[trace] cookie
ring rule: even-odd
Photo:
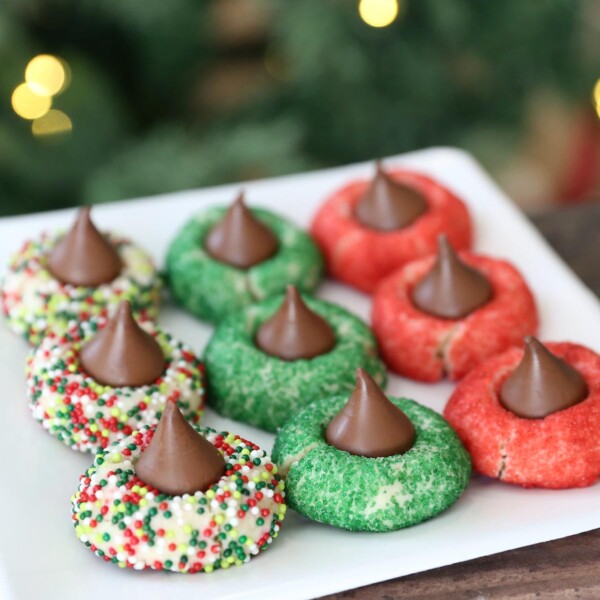
[[[155,318],[158,313],[161,284],[158,274],[149,255],[132,241],[112,233],[101,235],[90,221],[88,206],[80,211],[75,224],[69,233],[54,235],[45,233],[36,239],[27,241],[11,260],[1,286],[1,307],[10,327],[34,345],[39,343],[50,330],[60,335],[72,325],[93,317],[105,318],[113,314],[121,300],[128,300],[138,316],[144,319]],[[75,280],[83,283],[70,283],[64,279],[74,275]]]
[[[328,197],[315,216],[310,231],[325,256],[327,268],[331,276],[366,293],[372,293],[379,281],[405,264],[435,252],[438,235],[443,232],[457,249],[466,249],[470,247],[472,238],[471,221],[466,207],[461,200],[439,183],[425,175],[404,169],[390,169],[386,172],[379,169],[372,181],[360,180],[351,182]],[[361,218],[357,211],[363,201],[369,199],[369,193],[373,198],[371,204],[366,204],[371,219]],[[407,217],[395,221],[394,198],[401,207],[409,207],[399,211],[409,213]],[[415,208],[415,193],[420,196],[425,209],[420,213],[419,205]],[[378,215],[377,207],[385,208]],[[391,229],[385,226],[391,222]]]
[[[140,334],[150,334],[153,343],[157,343],[162,360],[157,373],[150,373],[150,379],[145,385],[112,385],[96,379],[83,366],[82,353],[102,332],[131,318],[128,306],[124,303],[109,323],[105,318],[81,322],[61,336],[51,332],[29,356],[26,371],[27,396],[31,413],[47,432],[74,450],[94,452],[107,448],[112,443],[131,435],[133,430],[148,425],[156,425],[167,400],[175,401],[190,421],[197,422],[203,412],[204,400],[203,366],[191,350],[183,343],[150,322],[140,323]],[[153,357],[147,352],[135,349],[131,343],[123,347],[128,356],[121,356],[114,342],[105,339],[102,345],[107,356],[93,348],[89,369],[98,362],[96,369],[108,368],[113,375],[120,367],[128,372],[127,367],[147,369]]]
[[[600,356],[584,346],[567,342],[555,343],[545,343],[546,348],[576,370],[586,382],[587,392],[584,399],[567,408],[555,411],[542,418],[523,418],[502,405],[500,398],[503,386],[525,356],[522,348],[514,347],[485,361],[460,382],[446,406],[444,414],[472,456],[474,469],[490,477],[525,487],[537,487],[559,489],[593,485],[600,475],[600,448],[597,433],[600,422]]]
[[[194,431],[215,448],[223,458],[225,471],[222,476],[205,490],[190,494],[174,495],[162,493],[137,477],[136,467],[151,442],[155,429],[146,425],[96,455],[93,465],[80,479],[78,489],[72,499],[72,514],[77,538],[99,557],[122,568],[162,570],[183,573],[206,573],[243,564],[269,547],[278,534],[286,511],[284,485],[276,467],[266,453],[250,441],[229,433],[193,426]]]
[[[409,378],[427,382],[436,382],[446,375],[453,380],[459,380],[485,359],[514,345],[520,343],[525,335],[535,334],[538,327],[538,314],[533,296],[521,274],[509,262],[467,252],[462,252],[450,260],[460,263],[460,269],[469,271],[466,276],[482,276],[490,287],[490,295],[486,298],[484,291],[479,289],[473,294],[467,293],[468,298],[462,298],[467,304],[468,314],[456,317],[434,315],[415,304],[414,290],[440,266],[440,257],[431,256],[408,264],[381,282],[373,296],[372,313],[372,326],[380,346],[383,359],[391,370]],[[439,292],[435,298],[432,289],[424,289],[433,310],[437,300],[448,304],[453,298],[452,290],[432,286]],[[461,305],[445,307],[451,309],[450,314],[462,314]],[[445,244],[443,252],[453,255],[450,245]],[[463,290],[459,289],[456,295],[460,297]],[[477,286],[480,282],[470,282]]]
[[[352,428],[351,419],[369,410],[359,403],[347,415],[342,414],[348,400],[347,395],[322,398],[304,409],[284,425],[278,434],[273,451],[273,458],[286,478],[287,501],[290,507],[312,520],[353,531],[385,532],[411,526],[431,518],[450,507],[461,495],[469,482],[471,467],[469,456],[452,429],[440,415],[412,400],[390,397],[388,401],[408,419],[414,429],[412,441],[401,423],[386,431],[385,424],[395,417],[388,409],[377,407],[381,412],[377,425],[369,432],[354,431],[349,441],[348,430]],[[382,437],[393,443],[395,434],[401,444],[395,447],[380,442]],[[338,418],[344,419],[343,427],[332,428]],[[346,450],[335,447],[341,442],[345,443]],[[375,448],[373,453],[364,451]]]
[[[281,217],[262,209],[247,210],[239,198],[229,209],[213,208],[202,212],[187,223],[172,242],[167,255],[168,278],[174,298],[187,310],[202,320],[218,323],[225,317],[253,303],[283,292],[288,284],[293,284],[303,291],[313,291],[322,279],[323,261],[319,251],[309,235]],[[208,241],[214,241],[213,251],[207,247]]]
[[[325,321],[334,333],[334,347],[312,358],[285,359],[269,354],[257,346],[257,335],[263,326],[277,316],[278,312],[290,307],[292,291],[288,290],[287,296],[268,299],[226,319],[215,331],[205,350],[204,357],[208,379],[208,402],[220,414],[273,432],[299,410],[318,398],[351,391],[354,385],[354,371],[357,365],[363,366],[382,385],[386,380],[386,371],[378,356],[377,345],[370,330],[362,321],[339,306],[307,296],[302,297],[308,310]],[[301,330],[309,329],[304,325]]]

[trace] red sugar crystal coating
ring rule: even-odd
[[[372,326],[379,343],[383,358],[390,369],[409,378],[430,382],[439,381],[446,372],[451,379],[458,380],[487,358],[512,346],[521,344],[524,336],[536,334],[538,324],[538,315],[533,297],[521,275],[514,267],[505,261],[461,252],[461,258],[486,276],[493,287],[493,296],[490,301],[464,318],[455,320],[438,318],[423,312],[415,307],[411,299],[411,289],[431,268],[436,258],[432,256],[410,263],[382,281],[374,293],[372,311]]]
[[[457,387],[447,405],[443,414],[455,430],[472,457],[474,469],[485,475],[525,487],[562,488],[583,487],[591,485],[600,477],[600,438],[598,434],[600,427],[600,356],[587,348],[573,343],[564,342],[544,344],[555,354],[569,363],[579,371],[586,381],[589,391],[587,400],[541,419],[523,419],[505,409],[499,402],[499,390],[506,379],[522,358],[523,350],[515,347],[488,360],[470,373]]]
[[[469,248],[471,244],[471,221],[465,205],[448,190],[428,177],[410,171],[389,169],[387,173],[395,179],[413,187],[422,193],[428,204],[428,211],[409,226],[396,231],[384,232],[366,227],[354,217],[354,208],[365,192],[369,184],[368,180],[355,181],[338,190],[326,200],[315,217],[311,226],[311,233],[324,254],[330,275],[366,293],[371,293],[379,281],[394,270],[409,262],[436,252],[438,235],[443,232],[456,250]]]

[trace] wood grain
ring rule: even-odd
[[[592,532],[494,555],[345,592],[326,597],[330,600],[396,600],[495,600],[504,599],[519,600],[548,599],[553,600],[574,599],[591,600],[600,598],[600,529]]]
[[[329,596],[327,600],[417,600],[538,600],[596,600],[600,599],[600,529],[591,532],[494,555]],[[535,224],[550,243],[577,274],[596,294],[600,297],[600,202],[560,209],[532,219]]]

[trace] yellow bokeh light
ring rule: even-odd
[[[593,97],[596,104],[596,105],[600,104],[600,79],[598,79],[594,87]]]
[[[31,60],[27,66],[25,72],[25,80],[31,89],[41,96],[52,96],[61,92],[65,86],[67,79],[65,66],[60,59],[51,55],[38,55]]]
[[[593,96],[593,100],[597,115],[600,119],[600,79],[598,79],[594,87]]]
[[[32,134],[37,137],[42,137],[69,133],[72,129],[72,123],[70,118],[64,112],[54,109],[49,111],[44,115],[34,120],[32,124]]]
[[[17,115],[25,119],[35,119],[40,117],[47,113],[51,107],[53,99],[49,96],[42,96],[38,94],[26,83],[22,83],[13,92],[11,100],[12,106]]]
[[[360,16],[364,22],[373,27],[381,28],[390,25],[397,17],[399,10],[398,0],[360,0],[359,5],[359,12]]]

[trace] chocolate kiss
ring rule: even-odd
[[[368,457],[382,457],[405,453],[413,446],[416,435],[413,424],[407,416],[387,398],[367,372],[360,367],[356,372],[356,384],[353,392],[346,404],[331,421],[326,430],[326,440],[330,445],[353,454]]]
[[[162,375],[165,368],[165,360],[163,352],[158,342],[138,325],[131,313],[131,308],[128,302],[122,300],[115,314],[103,328],[88,342],[80,350],[80,363],[84,371],[101,384],[116,387],[130,386],[135,387],[152,384]]]
[[[436,317],[451,319],[458,319],[466,316],[489,301],[492,295],[492,287],[485,276],[462,261],[455,252],[444,235],[440,235],[438,239],[438,252],[436,261],[431,270],[414,287],[412,293],[412,300],[419,309]]]
[[[504,383],[500,392],[500,402],[504,407],[520,417],[532,419],[541,418],[553,413],[570,407],[584,400],[588,394],[587,384],[579,372],[568,363],[552,353],[535,337],[529,336],[525,338],[525,350],[520,363]]]
[[[118,253],[111,243],[96,228],[90,218],[91,206],[81,207],[71,229],[58,243],[52,251],[49,257],[48,267],[53,276],[63,283],[86,287],[95,287],[112,281],[120,274],[123,264]]]
[[[310,359],[328,352],[335,346],[336,340],[334,332],[328,322],[309,308],[304,302],[296,288],[292,285],[288,285],[285,298],[277,312],[268,320],[261,325],[256,336],[256,345],[267,354],[289,361],[300,359]]]
[[[409,225],[427,210],[427,203],[421,194],[416,190],[395,180],[386,173],[380,162],[376,162],[376,173],[364,195],[355,207],[355,216],[364,226],[383,231],[391,231],[403,228]]]
[[[229,208],[222,219],[209,231],[205,241],[205,247],[211,256],[220,261],[242,269],[246,269],[266,260],[276,253],[278,248],[278,239],[270,229],[255,217],[249,209],[245,206],[243,193],[240,193],[237,199]]]
[[[204,492],[221,478],[225,471],[225,461],[220,452],[191,426],[182,415],[174,401],[167,401],[151,442],[142,453],[135,466],[136,475],[144,482],[162,493],[172,495],[193,494],[198,491]]]

